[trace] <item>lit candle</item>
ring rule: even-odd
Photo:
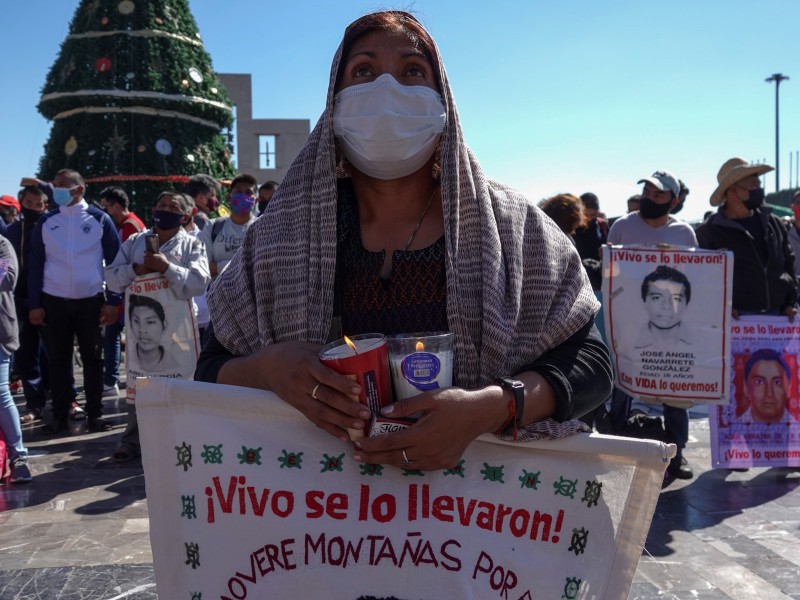
[[[322,363],[357,382],[361,388],[360,396],[352,398],[368,407],[373,417],[380,414],[380,409],[392,402],[391,383],[388,365],[388,350],[385,336],[381,334],[364,334],[329,343],[320,350],[319,357]],[[351,438],[354,439],[355,431],[351,431]]]
[[[396,400],[412,397],[430,390],[450,387],[452,383],[453,357],[453,334],[445,332],[431,332],[429,333],[405,334],[389,337],[389,345],[390,367]]]

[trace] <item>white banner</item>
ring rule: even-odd
[[[717,251],[639,247],[605,246],[603,250],[603,301],[606,332],[615,366],[615,385],[631,395],[669,403],[692,402],[720,403],[728,400],[730,337],[728,332],[731,316],[732,253]]]
[[[731,399],[728,405],[712,407],[709,415],[712,457],[712,466],[718,468],[739,468],[757,466],[782,467],[799,467],[800,461],[800,320],[790,324],[787,317],[743,316],[732,324],[732,350]]]
[[[136,378],[153,376],[188,379],[192,379],[199,354],[199,338],[192,300],[181,300],[177,298],[163,274],[151,273],[136,278],[127,288],[125,296],[126,348],[126,399],[130,404],[136,401]]]
[[[656,442],[584,434],[563,440],[510,445],[488,435],[471,444],[459,464],[446,471],[424,472],[358,463],[352,459],[353,447],[324,433],[272,393],[245,388],[163,379],[140,380],[137,401],[156,580],[160,597],[217,599],[314,598],[353,600],[363,597],[411,599],[480,598],[626,599],[660,491],[665,467],[675,448]]]

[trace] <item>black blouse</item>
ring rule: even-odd
[[[372,252],[363,247],[356,198],[348,179],[339,185],[336,297],[337,312],[341,317],[342,330],[346,335],[375,332],[390,335],[400,333],[447,330],[445,251],[444,236],[430,246],[419,250],[393,252],[391,275],[387,278],[380,277],[385,255],[384,251]]]

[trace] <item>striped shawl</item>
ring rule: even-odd
[[[438,51],[434,47],[448,120],[440,144],[441,180],[446,249],[447,311],[450,330],[455,334],[454,384],[471,390],[503,375],[513,374],[578,331],[599,307],[573,245],[551,220],[518,192],[488,179],[465,142],[454,100]],[[333,60],[325,110],[264,213],[248,231],[240,251],[214,283],[207,298],[216,337],[231,353],[248,356],[268,344],[293,340],[324,343],[332,326],[337,242],[337,208],[336,153],[332,125],[334,86],[342,51],[341,45]]]

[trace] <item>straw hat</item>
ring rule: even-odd
[[[710,202],[712,206],[718,206],[724,201],[724,193],[734,184],[754,174],[761,175],[774,170],[774,167],[764,164],[751,164],[741,158],[731,158],[724,163],[717,174],[718,185],[710,197]]]

